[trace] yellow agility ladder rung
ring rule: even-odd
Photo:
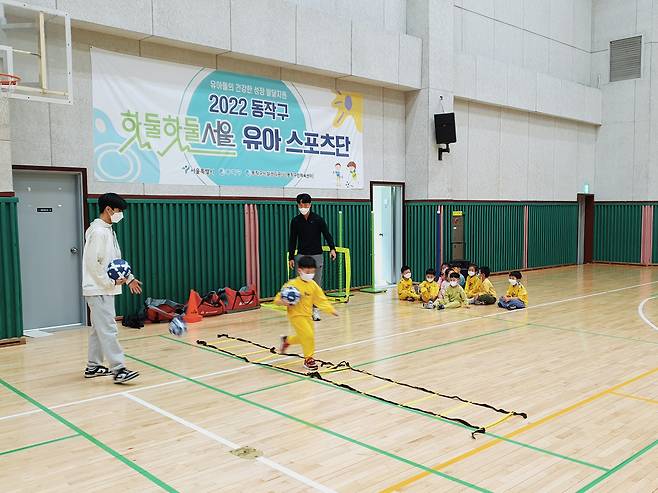
[[[260,363],[266,361],[275,357],[280,356],[279,354],[270,354],[270,355],[264,358],[260,358],[251,362],[255,363]]]
[[[282,367],[293,366],[294,364],[301,363],[302,363],[304,359],[292,357],[296,359],[276,365],[278,367]],[[277,353],[277,355],[282,356],[288,356],[288,355]]]
[[[421,398],[406,402],[401,405],[406,406],[414,404],[428,400],[434,398],[439,397],[439,396],[435,394],[431,394]]]
[[[472,404],[469,402],[465,402],[455,406],[439,411],[439,414],[445,415],[450,412],[452,412],[469,406]]]
[[[340,385],[345,384],[349,382],[354,382],[363,380],[367,379],[372,378],[371,376],[367,375],[362,375],[362,376],[351,378],[340,382],[336,382]]]
[[[375,388],[373,389],[368,389],[367,392],[370,393],[375,392],[388,388],[392,387],[398,384],[394,383],[389,383]]]
[[[237,354],[237,356],[244,357],[251,355],[257,354],[265,352],[270,352],[270,349],[260,349],[262,350],[250,352],[241,354]]]
[[[319,373],[321,374],[325,374],[338,372],[343,371],[350,369],[349,367],[339,367],[337,368],[333,368],[326,370],[320,370]]]
[[[498,425],[510,418],[510,417],[514,415],[514,413],[508,413],[508,414],[501,418],[491,423],[484,426],[485,429],[488,430],[493,427]]]

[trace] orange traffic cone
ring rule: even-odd
[[[191,290],[187,306],[186,312],[183,318],[186,323],[195,323],[199,322],[203,320],[203,316],[199,314],[198,310],[201,302],[201,298],[195,290]]]

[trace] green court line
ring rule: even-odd
[[[470,430],[471,429],[462,424],[418,411],[382,401],[366,395],[313,378],[300,376],[291,381],[279,384],[272,385],[265,389],[259,389],[241,394],[235,394],[240,397],[262,391],[292,384],[302,380],[309,381],[337,390],[347,392],[360,397],[369,399],[381,404],[392,406],[421,416],[454,426]],[[532,445],[489,432],[484,433],[491,437],[541,453],[600,470],[607,471],[608,469],[585,461],[540,448]],[[244,363],[244,361],[238,357],[222,353],[207,347],[193,344],[178,339],[162,336],[164,339],[185,345]],[[262,366],[262,368],[288,375],[291,375],[284,370]]]
[[[593,481],[578,490],[577,493],[585,492],[591,489],[599,483],[603,481],[616,472],[639,457],[643,455],[657,445],[658,445],[658,440],[655,441],[642,449],[611,469],[610,469],[604,474],[600,476]]]
[[[552,326],[531,322],[527,322],[526,325],[555,330],[572,332],[586,334],[590,335],[617,339],[644,343],[649,344],[658,345],[658,342],[651,341],[609,334],[595,332],[578,329],[574,329],[559,327]]]
[[[151,335],[142,336],[134,337],[129,337],[121,339],[119,339],[119,342],[126,342],[151,338],[159,337],[162,334],[153,334]]]
[[[1,378],[0,379],[0,384],[12,392],[30,403],[75,432],[137,472],[164,490],[173,493],[178,493],[178,491],[132,461],[96,438],[83,430],[46,406],[42,404]]]
[[[272,413],[284,418],[311,428],[328,434],[340,439],[387,457],[430,473],[444,478],[480,492],[491,493],[491,491],[429,467],[411,460],[384,450],[377,447],[324,427],[313,423],[260,403],[248,399],[220,388],[211,385],[201,381],[181,374],[128,354],[125,354],[127,358],[189,382],[221,394],[235,399],[252,406]]]
[[[269,386],[237,394],[237,395],[242,396],[258,393],[280,387],[285,386],[305,380],[303,377],[296,377],[295,379],[290,381],[278,384],[274,384]]]
[[[22,447],[1,452],[0,451],[0,456],[2,456],[22,451],[49,444],[65,440],[79,436],[80,436],[78,433],[73,434],[54,439],[49,440],[35,443]]]

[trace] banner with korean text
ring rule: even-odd
[[[361,94],[341,92],[313,86],[165,62],[92,49],[94,172],[96,179],[102,181],[158,184],[317,188],[363,188],[363,98]]]

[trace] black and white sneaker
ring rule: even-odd
[[[313,310],[312,317],[314,321],[319,321],[321,320],[320,313],[318,308],[313,308]]]
[[[94,367],[87,367],[84,372],[84,378],[94,378],[100,376],[106,376],[112,374],[107,367],[101,366]]]
[[[139,373],[136,371],[131,371],[125,368],[121,368],[121,369],[117,371],[114,375],[114,384],[122,384],[127,382],[139,376]]]

